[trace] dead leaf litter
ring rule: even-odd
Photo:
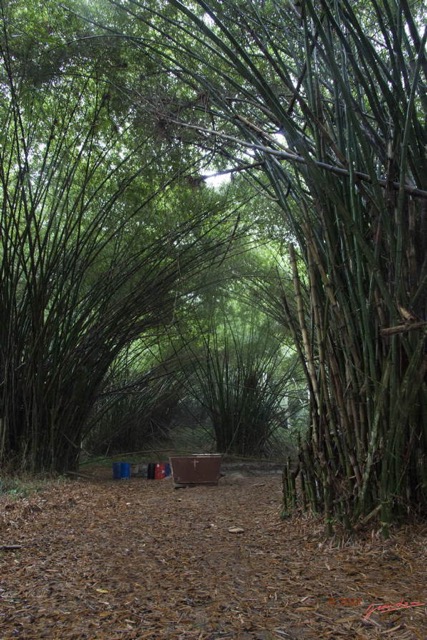
[[[387,542],[374,535],[342,544],[324,538],[321,520],[299,514],[288,520],[280,519],[281,497],[279,475],[221,480],[218,486],[201,486],[175,491],[170,480],[153,481],[136,478],[127,481],[100,479],[50,482],[43,491],[21,499],[0,495],[0,639],[51,640],[286,640],[329,639],[368,640],[376,638],[423,640],[427,637],[427,550],[426,539],[427,527],[415,526],[400,529]]]

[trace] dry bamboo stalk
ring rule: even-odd
[[[320,406],[320,395],[318,385],[314,360],[310,343],[305,319],[303,298],[301,290],[301,286],[298,271],[294,246],[290,243],[289,248],[290,259],[292,270],[294,287],[296,298],[298,319],[302,337],[306,361],[314,396],[317,404],[317,413],[319,416]],[[313,433],[317,442],[317,433],[314,428]]]
[[[307,245],[310,249],[312,253],[312,258],[315,263],[321,277],[327,297],[330,301],[332,308],[339,307],[338,301],[335,296],[332,283],[323,266],[319,253],[313,231],[313,225],[305,223],[302,226],[305,237],[307,241]]]
[[[308,244],[307,248],[308,262],[308,273],[310,285],[310,306],[316,334],[316,343],[319,363],[318,368],[320,405],[319,428],[322,428],[322,438],[325,442],[329,458],[329,463],[337,472],[337,467],[332,444],[330,430],[337,434],[337,432],[331,400],[330,394],[329,379],[327,369],[326,346],[325,341],[328,329],[324,326],[322,310],[316,286],[316,276],[315,269],[320,267],[315,258],[312,251],[312,245]],[[342,455],[342,448],[338,446],[338,455],[340,464],[343,464]]]
[[[307,164],[307,159],[297,154],[288,152],[264,145],[246,141],[211,128],[198,125],[193,125],[183,121],[170,118],[167,120],[172,124],[189,129],[212,135],[217,138],[237,144],[243,147],[259,151],[269,156],[303,165]],[[333,165],[317,160],[310,161],[318,168],[339,176],[346,177],[350,177],[350,170],[341,167]],[[410,184],[404,184],[403,191],[413,197],[423,199],[427,199],[427,191]],[[353,171],[354,180],[356,185],[360,180],[372,185],[374,182],[370,175],[360,171]],[[390,184],[387,180],[376,178],[375,183],[386,190],[391,186],[394,191],[398,192],[401,187],[400,183],[394,182]]]
[[[384,336],[389,336],[411,332],[423,328],[427,328],[427,321],[418,321],[420,322],[413,321],[415,322],[410,322],[380,329],[380,334]]]

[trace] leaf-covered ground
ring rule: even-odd
[[[105,479],[53,482],[28,498],[0,497],[0,640],[19,639],[191,640],[246,640],[365,639],[378,638],[426,640],[427,634],[426,527],[401,529],[387,543],[375,536],[342,545],[324,539],[322,526],[316,519],[300,516],[288,521],[280,520],[280,476],[243,476],[235,474],[222,479],[217,487],[199,487],[174,490],[171,480],[149,481],[135,478],[125,482]],[[407,602],[395,610],[375,610],[364,620],[369,607]]]

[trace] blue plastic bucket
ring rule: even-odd
[[[130,479],[131,475],[131,464],[124,462],[114,462],[113,465],[113,479]]]
[[[129,463],[121,462],[121,469],[120,473],[121,475],[121,479],[130,479],[131,475],[131,464]]]

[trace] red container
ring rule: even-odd
[[[155,472],[154,479],[159,480],[157,479],[162,479],[166,477],[166,465],[163,463],[157,463],[155,467]]]
[[[196,454],[188,456],[171,456],[170,461],[173,478],[175,485],[196,485],[200,484],[211,485],[217,485],[220,478],[221,454]]]

